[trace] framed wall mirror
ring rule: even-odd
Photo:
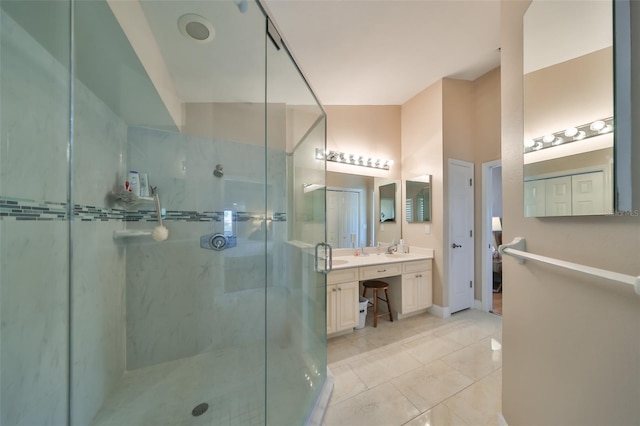
[[[401,229],[400,222],[379,222],[379,205],[378,201],[379,187],[394,182],[399,186],[399,181],[357,174],[328,171],[326,175],[326,207],[327,241],[334,248],[348,248],[364,246],[374,247],[377,242],[387,243],[393,241],[399,241],[401,237]],[[399,198],[397,191],[395,197]]]
[[[391,183],[384,185],[379,186],[380,211],[379,220],[381,223],[388,222],[396,222],[396,200],[395,196],[396,192],[396,183]]]
[[[597,215],[611,214],[614,210],[614,102],[613,1],[576,2],[533,0],[524,17],[523,52],[524,80],[524,210],[527,217],[556,216]]]
[[[431,198],[430,175],[427,175],[405,181],[405,215],[406,221],[410,223],[415,222],[431,222]]]

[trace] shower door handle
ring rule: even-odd
[[[315,272],[319,272],[321,273],[328,274],[332,269],[332,248],[329,243],[321,242],[316,244],[315,248],[314,261],[314,268]],[[323,247],[324,251],[327,255],[324,259],[327,266],[326,259],[328,259],[328,268],[324,268],[320,269],[318,263],[319,257],[318,253],[319,251],[319,247]]]

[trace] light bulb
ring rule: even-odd
[[[583,131],[579,131],[577,135],[573,138],[576,140],[581,140],[585,138],[586,137],[586,133]]]
[[[614,128],[610,125],[604,125],[606,126],[599,130],[600,135],[601,134],[603,134],[611,132],[613,129]]]
[[[605,121],[599,120],[592,123],[591,122],[590,129],[593,131],[599,131],[603,129],[606,125]]]
[[[543,138],[543,142],[546,143],[550,143],[554,141],[555,139],[555,135],[551,134],[547,135],[546,134]]]
[[[578,135],[578,129],[574,127],[570,127],[572,128],[568,128],[564,133],[565,136],[568,137],[574,137],[577,133]]]
[[[535,145],[535,141],[532,139],[525,139],[524,142],[524,147],[527,148],[531,148]]]

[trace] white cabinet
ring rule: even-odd
[[[359,321],[359,294],[358,267],[331,271],[327,278],[327,334],[330,334],[345,330],[351,329],[357,325]]]
[[[432,259],[406,262],[402,264],[401,286],[390,286],[391,294],[392,304],[397,304],[393,308],[397,313],[396,317],[400,319],[409,314],[423,312],[432,305]]]

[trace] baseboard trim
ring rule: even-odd
[[[433,305],[427,309],[428,312],[434,315],[444,319],[445,318],[449,318],[451,315],[449,307],[442,307],[437,305]]]
[[[501,413],[502,412],[498,413],[498,426],[509,426],[504,418],[503,414]]]
[[[474,303],[473,308],[474,309],[481,311],[484,311],[484,309],[482,301],[477,299],[474,299]]]

